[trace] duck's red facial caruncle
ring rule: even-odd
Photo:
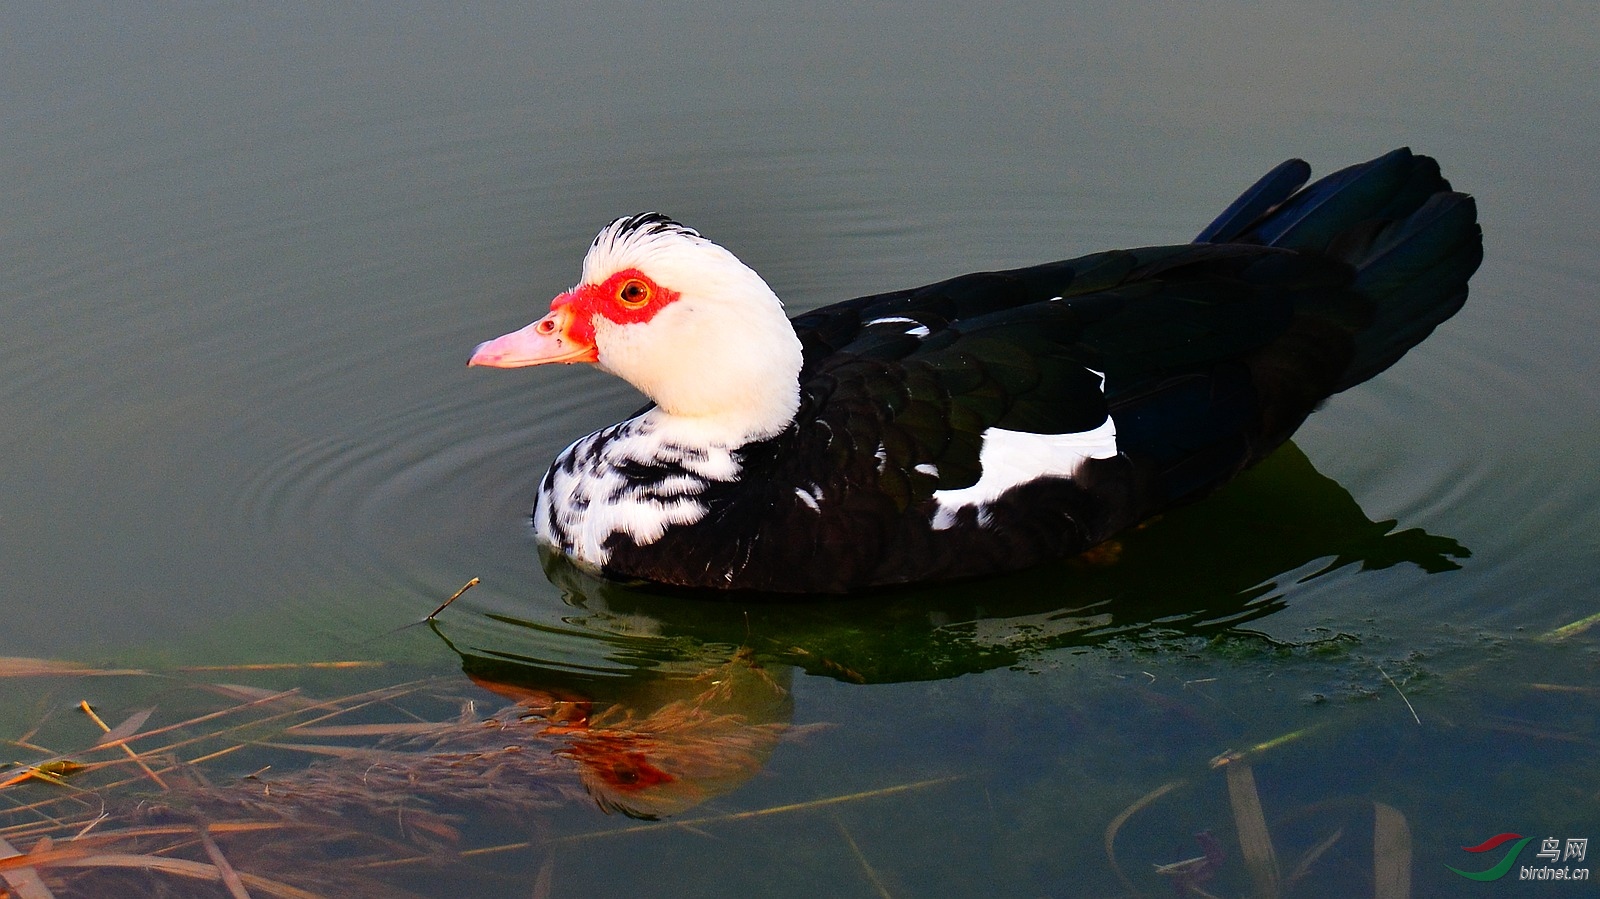
[[[597,316],[619,325],[647,322],[662,308],[678,299],[679,293],[663,287],[637,269],[629,268],[612,274],[599,284],[584,284],[553,298],[549,314],[524,328],[480,344],[469,361],[469,365],[509,368],[554,363],[593,363],[599,360],[595,322]]]

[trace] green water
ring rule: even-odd
[[[733,747],[724,762],[646,799],[599,786],[568,735],[529,737],[559,783],[519,816],[453,799],[461,849],[531,845],[391,872],[384,883],[423,895],[1172,895],[1157,866],[1201,856],[1208,831],[1224,857],[1203,889],[1218,896],[1258,892],[1219,755],[1247,753],[1286,895],[1372,895],[1375,802],[1399,811],[1409,829],[1411,895],[1521,895],[1593,886],[1461,879],[1504,853],[1462,851],[1502,831],[1535,837],[1518,861],[1538,867],[1541,840],[1599,836],[1600,628],[1558,630],[1600,612],[1599,350],[1600,16],[1590,5],[1324,8],[1217,2],[1159,11],[1123,6],[879,7],[425,5],[353,9],[32,5],[0,14],[0,655],[145,667],[368,659],[383,667],[123,678],[5,678],[0,737],[17,738],[47,718],[58,751],[73,747],[72,705],[88,697],[112,720],[154,705],[150,728],[203,712],[192,683],[246,682],[331,698],[423,678],[431,691],[372,719],[491,711],[507,701],[462,675],[654,724],[719,681],[740,686],[700,745]],[[767,606],[652,595],[543,565],[524,526],[536,480],[562,446],[640,405],[630,388],[593,371],[468,372],[473,344],[527,322],[573,281],[593,230],[620,214],[659,208],[735,250],[796,310],[966,272],[1190,237],[1262,170],[1298,154],[1322,172],[1405,144],[1438,157],[1456,186],[1478,197],[1487,254],[1465,309],[1386,374],[1330,401],[1281,453],[1219,496],[1167,516],[1095,557],[984,581],[849,601]],[[287,786],[310,762],[263,750],[206,763],[212,781],[232,782],[270,762]],[[423,617],[472,576],[482,580],[429,626],[398,629]],[[653,829],[603,805],[695,824]]]

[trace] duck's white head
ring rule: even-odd
[[[792,422],[799,400],[800,343],[775,294],[760,276],[725,249],[657,212],[617,219],[598,233],[584,259],[581,283],[551,300],[550,313],[524,328],[478,345],[468,364],[499,367],[586,362],[625,379],[647,395],[672,422],[729,445],[772,436]]]

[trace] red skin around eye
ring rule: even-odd
[[[617,324],[630,324],[648,321],[662,308],[678,299],[680,294],[662,287],[640,271],[631,268],[617,272],[598,285],[585,284],[555,298],[550,305],[552,310],[571,305],[572,319],[566,333],[570,338],[586,345],[593,345],[594,339],[593,316],[598,314]],[[621,302],[619,295],[624,285],[631,281],[637,281],[647,289],[649,297],[645,303],[637,308],[631,308]]]

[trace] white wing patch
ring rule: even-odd
[[[795,487],[795,494],[811,511],[820,513],[819,501],[821,497],[820,488],[813,484],[810,489]]]
[[[866,323],[864,327],[869,327],[884,324],[904,324],[913,326],[903,330],[905,335],[920,338],[930,335],[930,329],[925,325],[912,318],[897,316],[890,316],[875,319]]]
[[[931,523],[936,530],[948,529],[956,523],[959,511],[967,506],[977,507],[981,525],[989,519],[986,507],[1012,488],[1046,477],[1073,477],[1085,460],[1113,458],[1118,454],[1115,425],[1109,415],[1103,424],[1088,431],[1064,434],[1038,434],[989,428],[983,432],[979,459],[981,475],[978,481],[969,487],[936,491],[933,497],[938,506]]]

